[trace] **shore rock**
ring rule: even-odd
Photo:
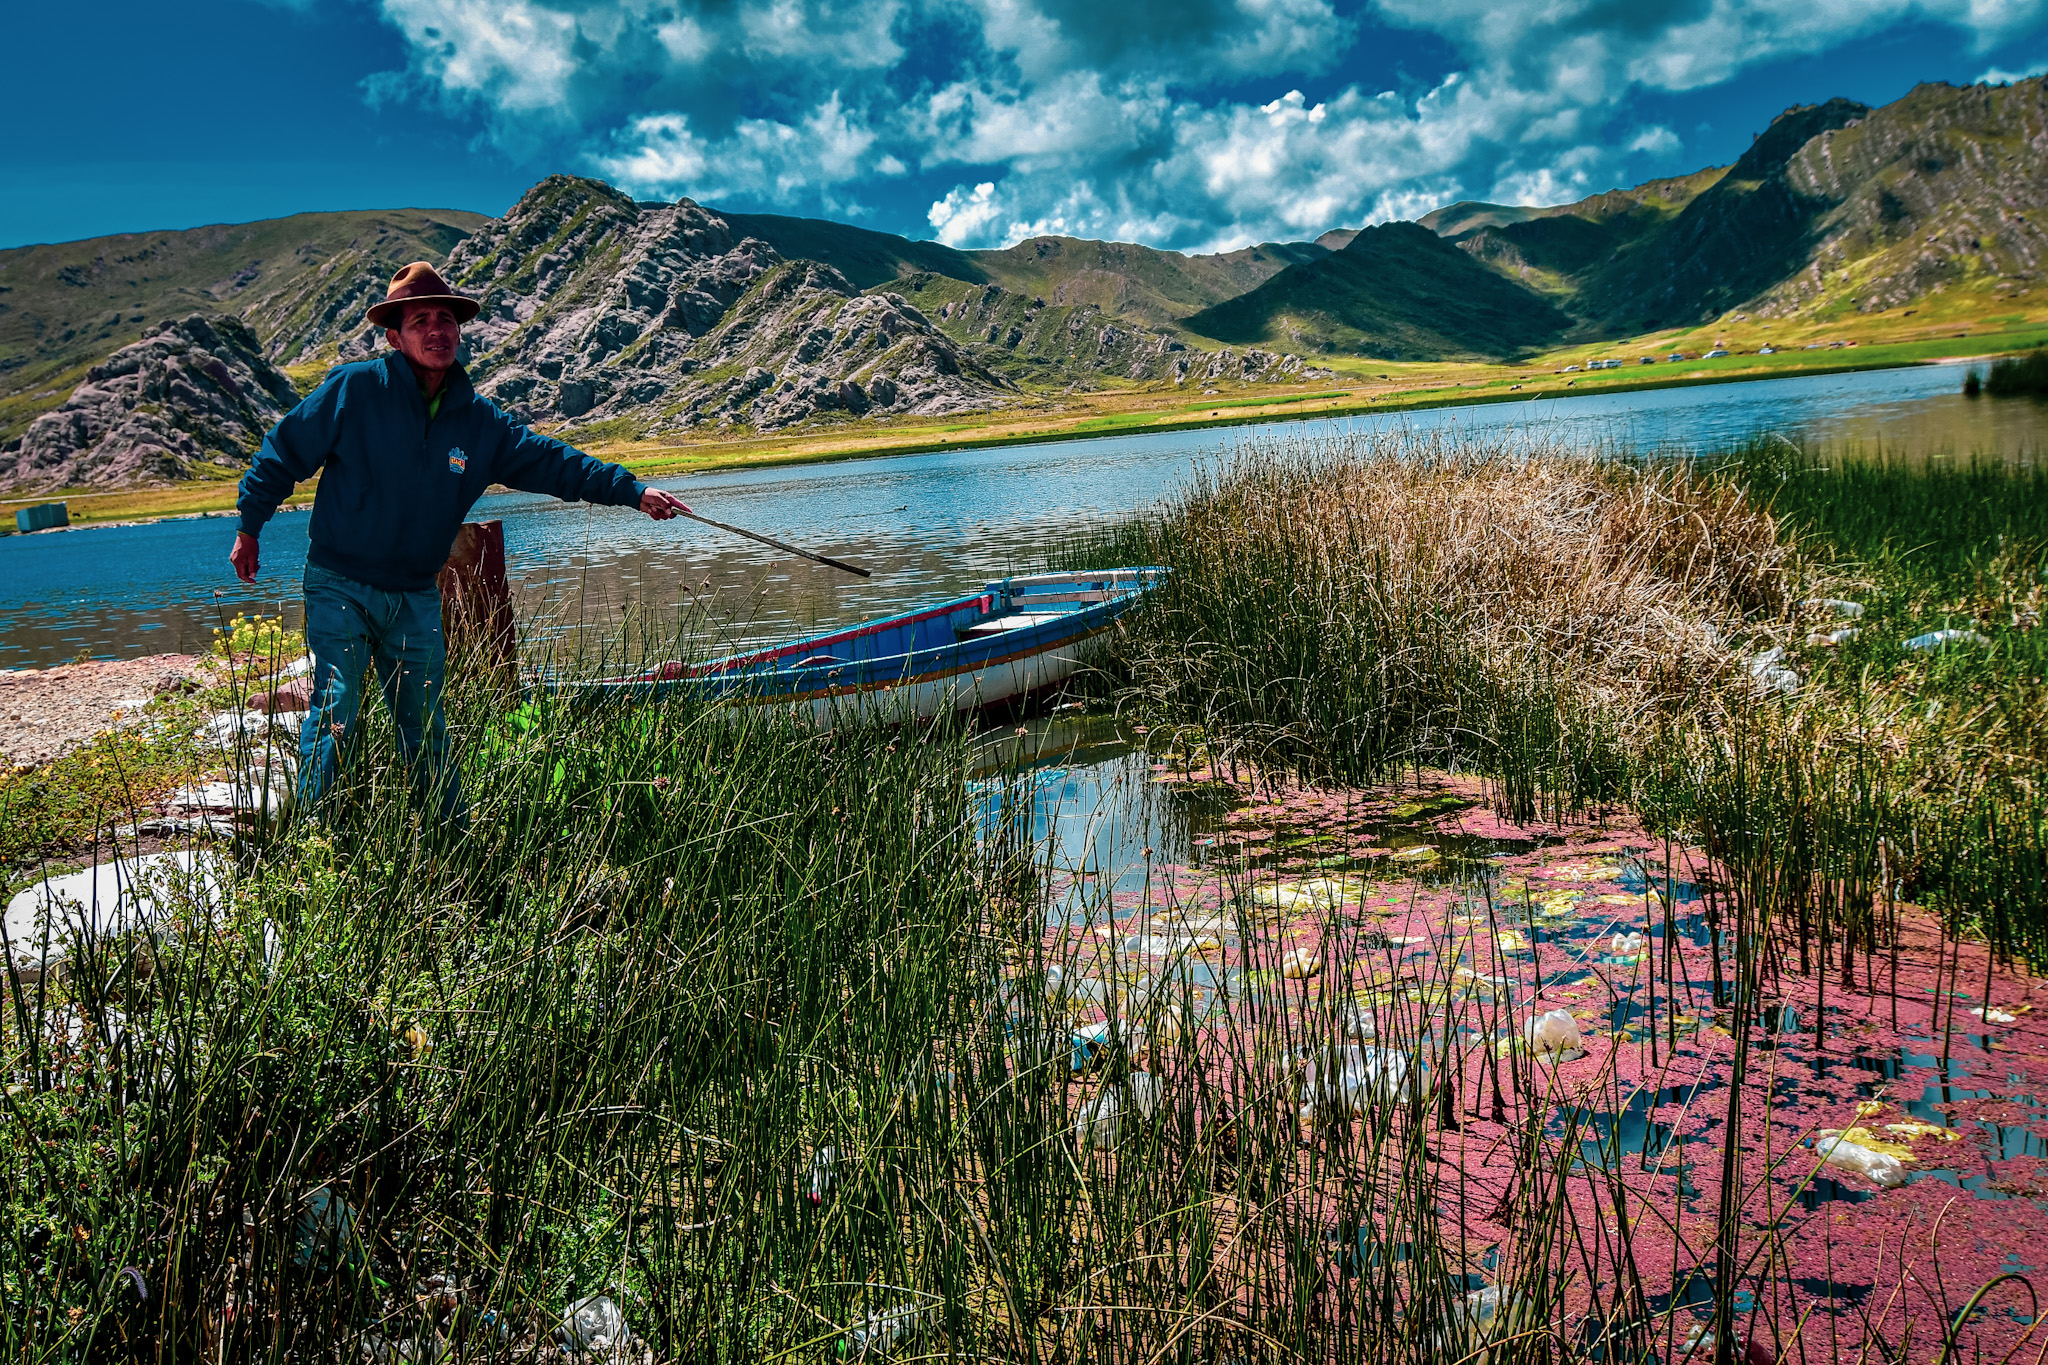
[[[86,379],[59,408],[36,419],[12,448],[0,453],[0,486],[27,492],[79,486],[128,486],[190,479],[206,463],[236,470],[247,465],[268,428],[299,400],[291,380],[267,360],[253,330],[237,319],[193,314],[179,322],[167,321],[89,370]]]

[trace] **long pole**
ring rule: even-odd
[[[809,552],[787,544],[771,537],[697,514],[691,511],[682,511],[680,515],[692,520],[757,542],[816,563],[867,578],[872,576],[870,571],[821,554]]]

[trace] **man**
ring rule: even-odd
[[[309,810],[328,790],[359,718],[365,673],[373,660],[416,786],[445,827],[460,833],[466,814],[458,774],[449,762],[442,702],[445,656],[437,575],[472,504],[493,483],[572,501],[636,507],[659,521],[690,510],[680,499],[558,441],[536,434],[477,395],[457,358],[461,325],[477,316],[479,303],[454,293],[430,265],[417,261],[400,271],[367,319],[383,328],[392,353],[336,369],[268,433],[239,490],[240,529],[229,558],[242,582],[256,581],[260,530],[296,484],[324,468],[313,505],[304,581],[306,636],[314,667],[311,707],[302,725],[298,803]]]

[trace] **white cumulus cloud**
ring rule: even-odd
[[[1664,7],[1599,0],[1370,0],[1363,11],[1320,0],[744,0],[377,0],[408,46],[407,66],[364,81],[368,100],[430,99],[475,110],[498,145],[530,162],[602,174],[634,192],[832,213],[860,195],[916,199],[931,233],[958,245],[996,245],[1046,231],[1209,249],[1415,215],[1461,196],[1558,203],[1643,173],[1669,173],[1686,146],[1638,97],[1708,88],[1753,65],[1818,53],[1900,23],[1945,25],[1975,51],[2003,50],[2048,20],[2048,0],[1684,0]],[[1379,49],[1398,40],[1403,56],[1383,60]]]

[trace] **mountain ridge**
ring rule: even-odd
[[[2027,295],[2048,256],[2048,82],[2035,78],[2002,86],[1925,84],[1877,110],[1842,98],[1788,108],[1734,162],[1544,207],[1459,200],[1410,223],[1329,229],[1311,242],[1267,243],[1209,255],[1046,235],[998,249],[966,250],[829,221],[637,200],[599,180],[547,176],[501,219],[447,210],[353,211],[0,250],[0,465],[20,469],[30,427],[64,406],[75,430],[140,430],[90,372],[120,350],[197,315],[220,337],[245,324],[258,360],[301,370],[374,353],[383,341],[362,314],[405,260],[434,259],[486,305],[468,335],[479,387],[527,419],[652,438],[704,427],[762,432],[809,424],[988,411],[1079,389],[1288,382],[1329,374],[1316,357],[1515,359],[1556,345],[1761,316],[1832,318],[1897,309],[1938,294],[1998,301]],[[169,460],[92,455],[78,468],[182,478],[213,458],[190,445],[217,439],[229,460],[248,443],[205,397],[162,410]],[[43,427],[28,465],[61,465]]]

